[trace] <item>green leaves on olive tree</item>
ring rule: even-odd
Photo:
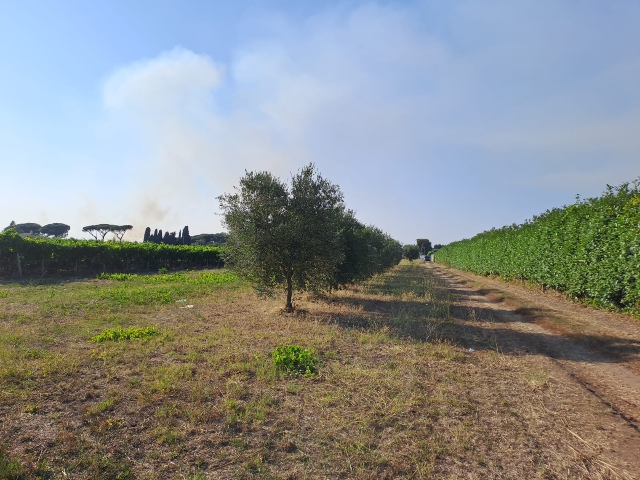
[[[224,223],[230,234],[225,253],[225,263],[246,278],[251,279],[260,293],[271,294],[284,287],[287,295],[285,310],[292,311],[292,294],[294,290],[324,291],[334,285],[334,276],[343,257],[339,233],[344,210],[343,198],[338,186],[331,183],[317,173],[311,163],[292,176],[290,184],[286,184],[268,172],[247,172],[233,194],[226,194],[218,197],[224,216]]]
[[[383,272],[398,263],[402,256],[401,244],[376,228],[360,223],[351,211],[345,210],[342,195],[338,187],[320,176],[313,165],[308,165],[291,178],[290,184],[286,184],[268,172],[249,172],[241,179],[235,193],[219,197],[220,204],[229,233],[225,251],[225,264],[253,282],[259,292],[271,295],[283,289],[287,294],[286,311],[292,311],[292,291],[321,291],[362,280]]]
[[[340,244],[344,254],[341,262],[338,266],[334,281],[336,286],[350,284],[370,278],[374,275],[382,273],[397,264],[402,259],[402,247],[399,242],[375,227],[363,224],[357,220],[352,211],[347,211],[341,220],[340,235]]]

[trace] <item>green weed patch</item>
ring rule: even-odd
[[[99,293],[101,297],[111,302],[121,305],[140,305],[167,304],[173,301],[172,293],[169,291],[154,290],[141,288],[129,288],[126,286],[119,287],[121,288],[104,290]]]
[[[101,273],[98,278],[104,280],[111,280],[125,282],[136,282],[148,284],[167,283],[175,283],[202,284],[211,285],[227,283],[237,280],[237,275],[228,272],[218,273],[201,273],[195,277],[184,272],[175,272],[177,273],[154,275],[143,275],[124,273]]]
[[[312,377],[317,375],[317,358],[314,350],[304,348],[294,345],[284,345],[276,348],[271,355],[274,365],[278,368],[288,372],[294,376],[301,375]]]
[[[109,341],[113,341],[115,342],[123,340],[140,340],[150,338],[159,335],[160,333],[155,327],[150,326],[148,327],[134,327],[126,328],[118,327],[114,329],[105,329],[98,335],[91,338],[91,341],[98,343]]]
[[[23,474],[23,470],[19,462],[12,460],[7,457],[6,452],[4,448],[0,448],[0,478],[7,479],[13,479],[17,480],[21,479],[26,478]]]

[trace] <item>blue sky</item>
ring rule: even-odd
[[[133,223],[130,239],[140,238],[146,226],[172,231],[189,224],[191,234],[221,231],[216,196],[231,190],[245,170],[268,170],[284,178],[311,161],[325,177],[341,186],[347,204],[363,222],[376,225],[406,244],[426,236],[436,243],[448,243],[494,227],[521,222],[548,209],[573,202],[576,194],[586,197],[640,176],[640,5],[637,1],[596,2],[552,1],[310,2],[44,1],[40,2],[0,0],[0,227],[10,222],[69,223],[72,236],[82,237],[81,227],[93,223]]]

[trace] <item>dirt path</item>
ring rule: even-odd
[[[435,264],[426,264],[429,269],[449,285],[456,298],[457,308],[465,308],[479,321],[484,335],[490,330],[501,351],[547,356],[556,367],[581,385],[585,394],[597,397],[619,420],[620,427],[613,442],[618,443],[618,453],[634,464],[640,460],[640,322],[630,317],[576,304],[554,292],[541,292],[522,286],[476,275]]]

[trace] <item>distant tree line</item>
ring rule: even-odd
[[[70,226],[62,223],[53,223],[42,226],[36,223],[24,223],[18,224],[14,221],[12,221],[9,226],[3,229],[3,232],[11,228],[23,236],[38,236],[54,238],[66,238],[70,229]]]
[[[149,226],[145,230],[143,242],[172,245],[223,245],[227,243],[228,234],[223,232],[211,234],[190,235],[188,225],[179,232],[170,232],[157,229],[152,233]],[[63,223],[53,223],[42,226],[38,223],[30,222],[18,224],[13,221],[1,231],[6,231],[11,228],[23,237],[67,238],[70,226]],[[96,240],[104,241],[108,233],[113,233],[117,240],[121,242],[126,232],[132,229],[132,225],[103,224],[86,225],[81,230],[89,234]]]
[[[178,235],[176,237],[176,232],[171,232],[165,231],[163,236],[163,229],[155,229],[152,234],[150,227],[146,227],[142,243],[147,242],[159,244],[176,245],[192,245],[193,240],[189,233],[189,229],[186,225],[182,231],[178,231]]]
[[[226,244],[230,234],[222,232],[221,233],[209,234],[201,234],[195,235],[191,237],[194,244],[203,245],[222,245]]]
[[[69,225],[62,223],[53,223],[42,226],[36,223],[31,222],[18,224],[13,220],[8,227],[3,229],[3,232],[11,229],[15,230],[18,234],[24,237],[66,238],[70,229]],[[108,233],[113,233],[118,240],[122,241],[124,234],[133,228],[131,225],[99,224],[82,227],[82,231],[91,235],[97,241],[99,236],[102,242]]]

